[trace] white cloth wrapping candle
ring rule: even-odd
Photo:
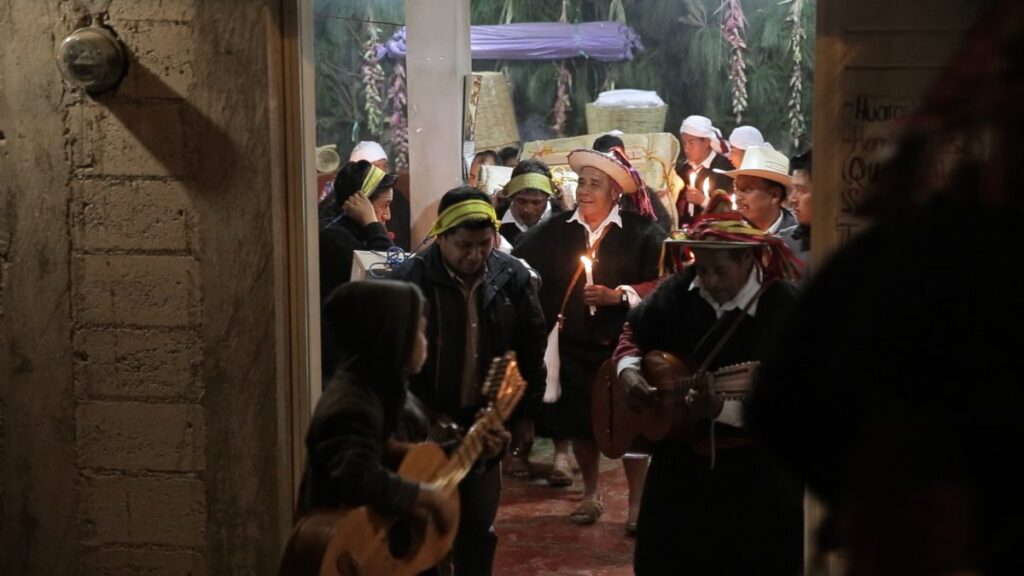
[[[548,336],[547,347],[544,358],[546,363],[547,373],[546,386],[543,398],[543,402],[549,404],[555,403],[561,395],[560,376],[559,331],[558,322],[556,322]]]

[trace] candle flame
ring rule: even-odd
[[[586,256],[581,256],[580,259],[583,264],[585,268],[585,270],[590,271],[592,268],[592,260]]]
[[[732,207],[733,210],[737,210],[736,194],[734,193],[731,195]]]

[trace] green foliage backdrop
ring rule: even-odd
[[[700,114],[711,117],[726,134],[736,125],[731,113],[732,95],[728,77],[729,49],[722,32],[723,0],[622,0],[627,23],[639,34],[646,50],[638,52],[633,61],[607,64],[579,58],[566,61],[573,77],[570,110],[565,129],[565,135],[585,133],[585,104],[594,100],[600,91],[613,88],[633,88],[657,91],[669,106],[665,129],[674,133],[685,115]],[[315,6],[317,144],[337,143],[343,155],[360,139],[380,138],[386,146],[391,134],[367,134],[360,70],[362,45],[367,37],[366,21],[377,21],[381,38],[389,38],[404,21],[404,0],[373,0],[367,3],[344,0],[318,0]],[[756,125],[777,148],[793,153],[788,110],[793,61],[790,45],[792,25],[786,21],[794,0],[740,0],[747,22],[745,56],[749,105],[741,123]],[[474,70],[504,70],[512,82],[518,119],[524,140],[555,137],[552,111],[557,88],[555,62],[503,62],[474,60]],[[505,11],[510,3],[513,22],[558,21],[563,3],[556,0],[471,0],[473,24],[504,23]],[[798,147],[805,150],[811,129],[815,26],[815,1],[804,0],[801,18],[807,36],[802,45],[801,77],[803,89],[801,96],[805,133]],[[613,0],[568,0],[569,22],[607,20]],[[382,63],[390,85],[394,62]]]

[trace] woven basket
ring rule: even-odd
[[[663,131],[667,112],[667,105],[652,107],[621,107],[597,106],[592,103],[586,103],[586,110],[587,131],[592,134],[604,133],[613,130],[619,130],[628,134],[637,134],[658,133]]]
[[[501,72],[474,72],[472,76],[480,78],[480,88],[475,113],[472,117],[475,128],[475,148],[477,152],[484,150],[499,150],[507,146],[518,147],[520,140],[511,90],[507,80]]]

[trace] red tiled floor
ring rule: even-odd
[[[582,481],[577,473],[574,487],[557,489],[549,487],[543,479],[523,480],[504,477],[502,504],[499,510],[496,528],[499,537],[494,576],[632,576],[633,540],[624,536],[624,525],[628,509],[626,479],[619,461],[602,460],[600,482],[606,511],[594,526],[576,526],[570,522],[569,515],[581,499]],[[550,463],[550,448],[533,451],[532,461]],[[533,466],[539,477],[548,466]]]

